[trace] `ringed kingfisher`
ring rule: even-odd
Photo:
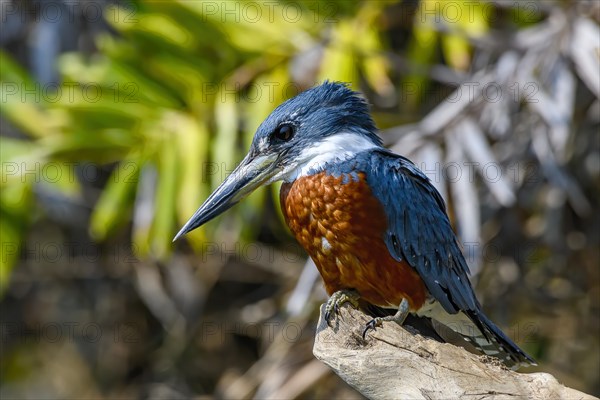
[[[281,180],[280,201],[285,221],[295,237],[315,262],[330,298],[326,305],[326,320],[345,301],[357,306],[359,300],[378,307],[397,310],[394,315],[375,318],[368,323],[363,334],[388,320],[403,323],[408,314],[431,318],[451,328],[484,353],[498,358],[509,367],[517,368],[523,365],[535,365],[535,361],[521,349],[484,314],[468,278],[469,269],[447,215],[444,201],[427,176],[405,157],[395,154],[383,147],[365,99],[342,83],[327,81],[321,85],[305,91],[281,104],[258,127],[248,153],[239,165],[207,199],[177,234],[175,240],[224,212],[260,186]]]

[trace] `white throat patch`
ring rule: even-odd
[[[277,175],[274,180],[278,180],[282,179],[287,182],[291,182],[300,177],[306,176],[312,173],[322,171],[327,163],[334,161],[351,159],[357,154],[369,149],[380,147],[368,139],[358,134],[349,132],[347,133],[339,133],[324,139],[303,150],[298,157],[298,162],[285,172]]]

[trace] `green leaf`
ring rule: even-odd
[[[488,22],[483,5],[479,3],[460,1],[454,4],[457,6],[457,13],[458,19],[447,22],[451,33],[444,34],[441,39],[442,49],[446,61],[454,68],[461,71],[465,71],[469,68],[471,61],[471,46],[466,37],[480,37],[488,31]]]
[[[51,93],[53,88],[48,87],[44,88],[38,83],[32,81],[27,75],[24,70],[13,61],[8,54],[0,51],[0,83],[1,89],[0,112],[15,125],[23,130],[23,132],[36,137],[43,137],[53,133],[54,124],[50,116],[44,110],[46,96],[46,91]]]
[[[420,10],[417,10],[414,24],[412,40],[411,39],[407,53],[407,58],[417,65],[421,69],[425,69],[434,62],[439,39],[439,35],[432,26],[435,22],[436,14],[432,15],[428,10],[432,8],[432,3],[420,2]],[[406,108],[409,110],[414,109],[421,103],[423,94],[427,93],[430,83],[428,76],[423,72],[407,74],[400,85],[405,94]]]
[[[90,226],[90,233],[93,238],[97,240],[104,240],[114,231],[125,224],[130,220],[129,214],[138,182],[141,165],[141,159],[134,155],[130,155],[121,162],[111,175],[95,207],[91,217]]]
[[[217,128],[216,134],[213,141],[212,152],[212,159],[215,160],[212,166],[216,173],[210,175],[212,189],[217,187],[226,177],[226,171],[231,172],[240,161],[240,156],[237,144],[239,117],[238,108],[241,94],[238,92],[229,91],[224,84],[222,88],[215,97],[215,120]]]
[[[177,188],[177,174],[179,161],[176,135],[178,135],[178,117],[174,115],[165,115],[165,122],[170,121],[169,125],[174,130],[166,130],[166,134],[161,146],[162,148],[158,155],[158,180],[156,190],[156,202],[154,210],[154,217],[152,227],[151,249],[154,255],[160,259],[164,259],[169,255],[174,231]]]
[[[318,77],[320,82],[327,79],[332,80],[351,83],[354,88],[357,88],[358,79],[357,60],[353,47],[354,33],[354,29],[353,25],[350,21],[344,20],[338,23],[333,29],[332,34],[333,38],[329,46],[325,49]]]
[[[182,226],[196,210],[209,193],[209,185],[203,178],[203,171],[208,170],[208,148],[210,139],[206,124],[198,123],[192,116],[181,115],[177,132],[178,152],[180,156],[179,189],[177,199],[177,217],[178,225]],[[195,248],[206,239],[204,226],[191,232],[187,236],[188,240]],[[176,229],[171,233],[173,237]]]
[[[167,107],[178,107],[181,103],[173,92],[164,87],[160,80],[148,77],[143,70],[146,64],[134,66],[125,61],[99,56],[91,62],[86,61],[82,55],[77,53],[68,53],[60,57],[58,65],[61,72],[65,78],[64,86],[68,85],[73,86],[76,98],[73,102],[65,96],[60,97],[64,105],[75,104],[82,106],[84,102],[92,107],[101,108],[108,106],[112,108],[137,108],[142,104],[149,104]],[[113,102],[112,107],[107,102]],[[98,104],[102,100],[102,107]]]
[[[2,297],[9,282],[10,274],[16,262],[19,258],[22,239],[24,233],[30,222],[31,211],[32,185],[28,182],[21,181],[10,185],[5,185],[0,192],[0,244],[1,248],[0,255],[0,298]]]

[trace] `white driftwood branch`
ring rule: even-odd
[[[366,340],[362,340],[362,332],[370,317],[346,304],[341,307],[338,315],[331,317],[330,326],[324,321],[324,305],[322,307],[313,350],[315,356],[330,367],[341,378],[365,396],[372,399],[502,399],[598,399],[562,385],[552,375],[545,373],[519,373],[506,369],[493,359],[472,354],[461,348],[422,337],[409,331],[395,323],[384,322],[384,326],[368,333]]]

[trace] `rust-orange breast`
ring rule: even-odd
[[[398,262],[391,257],[382,236],[387,228],[386,215],[380,203],[372,194],[362,172],[353,177],[349,175],[336,177],[323,172],[308,176],[302,177],[291,183],[284,183],[281,188],[280,197],[282,210],[289,228],[314,261],[324,281],[326,290],[329,294],[342,289],[356,289],[363,299],[372,304],[385,307],[397,307],[405,297],[413,310],[419,309],[425,301],[426,291],[423,282],[414,269],[404,262]]]

